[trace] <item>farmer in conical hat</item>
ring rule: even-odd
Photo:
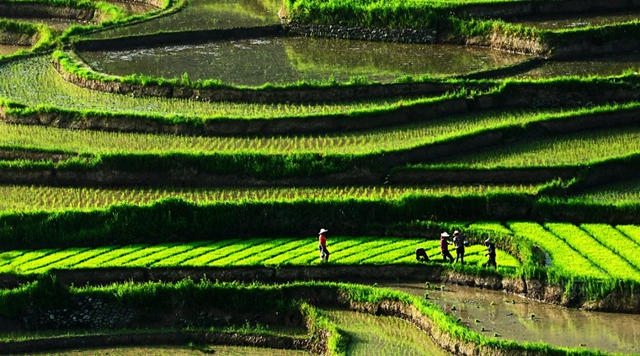
[[[440,245],[441,253],[443,257],[443,262],[447,262],[451,263],[455,260],[454,259],[450,252],[449,253],[447,237],[451,236],[447,232],[443,232],[440,236]]]
[[[328,231],[327,229],[321,228],[319,232],[319,244],[320,258],[321,262],[327,262],[330,254],[326,247],[326,234]]]

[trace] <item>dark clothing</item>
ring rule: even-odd
[[[492,266],[495,269],[497,269],[495,245],[491,242],[490,242],[488,243],[487,244],[487,251],[486,256],[488,256],[488,261],[483,265],[486,267]]]
[[[319,237],[319,248],[321,261],[328,261],[330,253],[329,252],[326,247],[326,238],[324,234],[320,234]]]
[[[415,252],[417,261],[429,262],[430,260],[424,249],[425,248],[417,248]]]
[[[441,253],[443,257],[443,262],[448,262],[452,263],[454,260],[453,256],[450,253],[448,247],[448,243],[446,239],[441,237],[440,242]]]
[[[461,264],[464,264],[465,244],[464,246],[465,237],[463,234],[459,234],[454,236],[453,240],[454,244],[456,247],[456,255],[455,262],[457,263],[459,260]]]
[[[319,245],[319,248],[321,261],[328,261],[330,253],[329,252],[326,247],[327,246]]]

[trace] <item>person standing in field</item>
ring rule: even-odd
[[[452,263],[454,260],[453,256],[451,255],[449,251],[447,237],[451,236],[446,232],[442,232],[440,236],[440,245],[441,253],[443,258],[443,262],[447,262]]]
[[[495,244],[489,239],[491,238],[487,238],[484,242],[484,243],[487,247],[487,253],[484,255],[488,256],[488,260],[484,265],[484,267],[494,266],[492,267],[497,270]]]
[[[319,232],[319,244],[320,258],[321,262],[327,262],[329,258],[330,253],[326,247],[326,234],[328,231],[327,229],[321,228]]]
[[[465,245],[464,244],[466,238],[465,235],[456,230],[453,234],[453,242],[455,246],[456,250],[456,255],[455,262],[456,264],[459,260],[461,264],[464,264]]]

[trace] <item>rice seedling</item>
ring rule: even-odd
[[[536,192],[537,186],[483,186],[479,185],[457,186],[446,185],[417,187],[367,186],[306,187],[242,188],[194,188],[182,187],[142,188],[104,188],[0,185],[0,211],[13,212],[41,211],[84,210],[104,209],[116,205],[126,204],[145,206],[169,197],[199,204],[205,204],[225,202],[241,202],[272,201],[276,202],[313,201],[341,201],[354,199],[375,201],[380,200],[400,200],[409,196],[434,196],[461,195],[494,192],[509,192],[532,193]]]
[[[544,225],[551,232],[565,241],[578,252],[587,258],[614,278],[622,279],[635,280],[640,279],[640,274],[637,269],[623,259],[616,253],[604,246],[583,230],[573,224],[567,223],[548,223]]]
[[[536,140],[531,140],[473,154],[467,154],[444,160],[440,164],[479,168],[528,167],[548,167],[584,165],[601,161],[608,159],[640,153],[640,127],[623,127],[594,130]]]
[[[610,276],[598,265],[592,262],[583,254],[577,251],[564,240],[554,234],[541,225],[529,222],[511,222],[506,225],[513,231],[513,233],[517,236],[531,240],[548,254],[550,258],[549,262],[551,267],[560,271],[566,271],[567,275],[590,277],[600,279],[605,279]]]
[[[637,257],[640,256],[640,244],[630,238],[619,230],[612,226],[607,224],[581,224],[580,227],[587,232],[597,241],[607,248],[613,253],[619,255],[618,258],[630,263],[637,271],[639,277],[640,275],[640,259]]]

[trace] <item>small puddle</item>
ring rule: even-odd
[[[513,23],[529,27],[533,27],[541,29],[550,29],[548,30],[575,28],[591,26],[601,26],[632,21],[640,19],[640,12],[634,11],[630,12],[615,13],[606,15],[586,14],[582,14],[574,17],[559,17],[530,20],[518,20],[512,21]]]
[[[75,25],[90,25],[91,23],[84,21],[80,21],[71,19],[55,18],[12,18],[12,20],[37,24],[44,24],[50,27],[54,30],[58,32],[62,32],[69,28],[70,26]]]
[[[32,47],[26,46],[22,46],[8,45],[0,44],[0,56],[12,54],[20,50],[28,50]]]
[[[640,354],[640,315],[632,314],[589,312],[541,303],[503,292],[453,285],[445,285],[443,289],[427,290],[425,284],[395,284],[384,286],[422,297],[427,293],[430,301],[442,307],[446,312],[459,318],[464,325],[489,337],[493,337],[521,342],[541,342],[560,347],[595,349],[606,352],[628,354]],[[431,285],[437,288],[441,285]]]
[[[207,79],[219,79],[226,83],[241,85],[261,85],[265,83],[283,84],[304,80],[324,80],[333,79],[343,82],[355,77],[365,77],[369,80],[388,82],[405,75],[419,76],[426,75],[438,77],[491,69],[523,61],[528,56],[493,51],[489,49],[447,45],[409,44],[320,38],[292,37],[275,37],[209,43],[198,45],[171,46],[121,51],[82,52],[78,54],[91,66],[98,71],[121,76],[136,74],[167,78],[180,78],[186,72],[190,80]]]
[[[524,73],[513,76],[513,78],[524,79],[538,79],[565,76],[612,76],[619,75],[630,72],[640,72],[640,53],[630,53],[632,54],[614,55],[609,55],[605,57],[598,57],[567,61],[549,61],[536,68],[530,70]]]
[[[107,0],[106,2],[117,6],[122,7],[127,14],[143,14],[160,9],[156,7],[143,2],[131,2],[121,1]]]

